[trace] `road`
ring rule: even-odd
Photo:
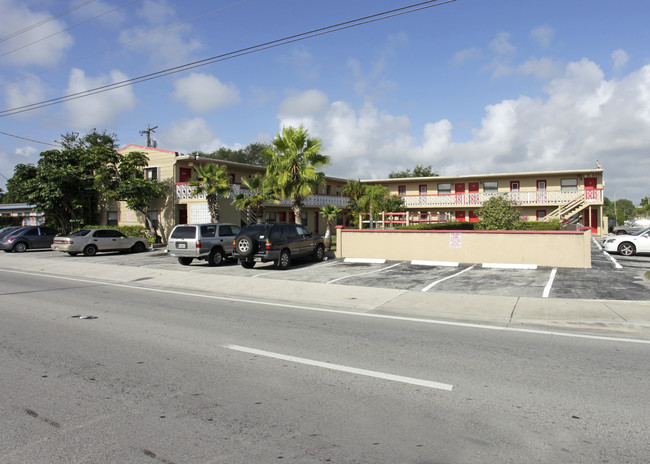
[[[370,314],[312,310],[236,300],[149,288],[106,284],[89,276],[60,278],[4,272],[0,276],[1,351],[0,402],[0,463],[255,463],[278,462],[307,463],[549,463],[647,462],[650,451],[650,406],[646,397],[650,387],[650,345],[647,340],[562,337],[541,333],[506,332],[463,326],[430,324],[422,320],[374,317]]]

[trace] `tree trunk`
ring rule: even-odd
[[[211,194],[206,197],[208,203],[212,222],[216,223],[219,222],[219,207],[218,198],[216,194]]]
[[[326,231],[324,237],[324,245],[326,250],[329,251],[331,247],[331,229],[330,231],[331,226],[329,220],[326,226]]]
[[[297,204],[294,204],[292,208],[294,212],[295,218],[295,222],[298,224],[302,225],[302,209],[301,205]]]

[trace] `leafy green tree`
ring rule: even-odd
[[[504,195],[491,197],[480,209],[476,210],[476,214],[480,219],[475,228],[478,230],[511,230],[515,228],[516,224],[519,220],[520,214],[515,205],[508,197]]]
[[[650,216],[650,197],[646,197],[641,200],[640,205],[640,206],[637,210],[637,214],[641,216]]]
[[[223,147],[211,153],[195,152],[191,154],[195,155],[199,155],[199,157],[203,157],[254,165],[261,166],[267,166],[269,161],[268,157],[265,155],[270,145],[257,142],[256,143],[252,143],[245,147],[240,149],[232,149]]]
[[[230,179],[228,175],[226,166],[212,163],[201,166],[195,166],[196,171],[201,180],[198,181],[194,179],[190,180],[190,185],[196,188],[192,194],[195,196],[205,193],[212,220],[214,222],[219,222],[219,206],[218,197],[229,197],[231,190]]]
[[[408,210],[404,204],[404,200],[401,196],[393,194],[389,196],[385,197],[384,201],[383,210],[387,212],[404,212]]]
[[[332,205],[328,205],[320,208],[321,214],[325,217],[326,221],[326,230],[324,238],[324,243],[325,249],[329,251],[331,247],[331,232],[332,224],[335,224],[338,217],[341,213],[342,209],[336,206]]]
[[[38,168],[31,164],[17,164],[14,168],[14,173],[12,177],[8,179],[6,183],[7,191],[3,197],[3,203],[29,203],[29,195],[34,188],[32,184],[33,180],[38,176]]]
[[[404,170],[400,171],[391,171],[389,174],[389,178],[405,178],[428,177],[435,177],[439,176],[439,173],[433,169],[431,165],[416,165],[413,170],[409,169]]]
[[[381,185],[368,185],[365,189],[364,195],[360,198],[359,203],[361,210],[369,213],[370,228],[374,230],[374,216],[379,210],[383,210],[386,203],[386,198],[390,193],[388,189]]]
[[[279,202],[275,194],[265,181],[263,176],[257,174],[250,178],[242,178],[242,185],[248,189],[248,193],[238,193],[232,203],[240,210],[250,210],[256,218],[258,224],[263,222],[264,216],[265,204],[269,202],[277,203]]]
[[[281,132],[276,135],[266,153],[270,161],[267,170],[267,176],[272,184],[274,189],[281,197],[290,199],[297,224],[302,224],[302,210],[304,199],[315,192],[324,181],[324,174],[318,170],[329,164],[329,157],[321,154],[321,140],[316,138],[310,138],[307,130],[301,125],[299,128],[289,127],[284,127]]]
[[[615,215],[617,221],[617,225],[621,225],[627,220],[634,218],[636,214],[636,209],[632,201],[627,199],[619,199],[614,203]]]
[[[152,238],[156,236],[157,232],[148,214],[151,202],[164,197],[168,194],[170,186],[166,183],[144,178],[144,168],[148,166],[149,160],[145,153],[136,151],[123,154],[117,152],[114,144],[112,148],[105,144],[98,146],[92,150],[96,158],[101,161],[101,165],[96,171],[95,184],[100,193],[109,201],[124,201],[131,210],[141,213],[144,218],[147,229]],[[165,236],[164,231],[160,235]]]
[[[341,194],[347,198],[348,202],[345,208],[346,216],[350,217],[352,224],[357,226],[359,211],[360,213],[359,202],[360,198],[364,195],[366,186],[359,180],[349,179],[344,185],[341,190]]]

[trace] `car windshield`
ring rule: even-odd
[[[640,236],[645,234],[650,233],[650,228],[646,228],[639,231],[635,232],[629,235],[637,236]]]
[[[254,237],[260,237],[266,235],[269,228],[269,225],[259,224],[254,225],[250,225],[241,230],[240,234],[250,235]]]
[[[91,229],[82,229],[70,235],[73,236],[84,236],[91,232]]]

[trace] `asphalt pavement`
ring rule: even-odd
[[[22,273],[27,280],[31,274],[57,275],[63,278],[106,282],[113,285],[124,285],[148,289],[204,294],[253,301],[275,302],[298,307],[325,308],[343,311],[373,313],[390,317],[422,318],[493,326],[499,328],[522,329],[568,330],[650,336],[650,282],[642,279],[635,283],[639,299],[627,299],[542,297],[544,289],[549,287],[550,278],[530,277],[512,270],[491,281],[496,287],[514,288],[513,293],[480,294],[458,288],[445,291],[433,291],[421,282],[415,287],[402,288],[390,285],[391,279],[381,280],[384,273],[409,268],[405,263],[384,263],[375,268],[356,269],[346,268],[344,260],[330,260],[320,263],[297,263],[295,268],[282,272],[263,265],[247,271],[235,264],[215,268],[202,264],[182,267],[172,258],[157,250],[145,254],[129,255],[104,254],[93,257],[71,257],[63,253],[31,251],[23,254],[9,253],[0,256],[0,272]],[[432,271],[440,273],[432,283],[443,281],[449,284],[457,277],[478,275],[479,265]],[[364,273],[375,282],[375,286],[364,285],[357,277]],[[326,270],[327,280],[315,276]],[[542,274],[555,275],[552,268]],[[587,270],[571,270],[577,275]],[[605,269],[606,277],[615,271]],[[513,285],[519,278],[522,285]],[[642,275],[641,269],[633,275]]]

